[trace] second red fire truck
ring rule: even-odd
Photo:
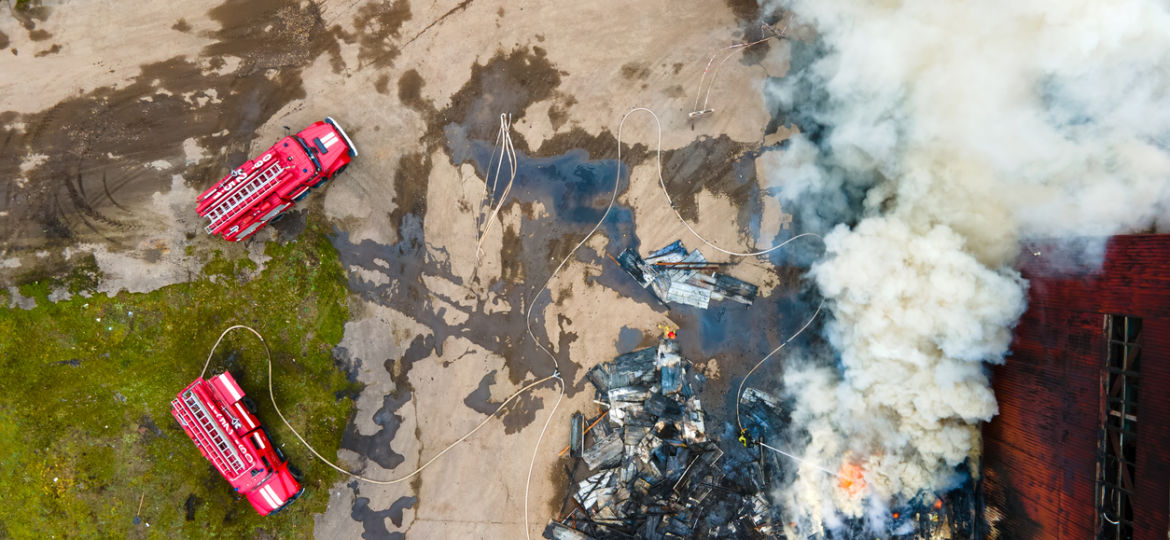
[[[268,515],[284,508],[303,493],[303,488],[279,449],[274,445],[255,415],[250,402],[231,375],[226,372],[206,380],[199,378],[186,387],[172,402],[172,413],[203,455],[234,488],[249,501],[260,515]]]

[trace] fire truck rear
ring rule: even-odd
[[[208,380],[197,379],[182,391],[172,403],[172,413],[203,455],[238,492],[246,497],[259,514],[268,515],[284,508],[303,493],[303,489],[281,452],[271,441],[234,378],[227,371]]]
[[[343,171],[357,154],[356,148],[345,132],[336,121],[327,117],[325,121],[316,122],[295,135],[286,136],[256,158],[243,164],[197,198],[197,213],[208,220],[206,231],[230,241],[244,241],[290,208],[313,188],[320,186]]]

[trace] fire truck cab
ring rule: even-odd
[[[197,198],[197,213],[208,220],[206,231],[230,241],[245,240],[290,208],[313,188],[318,187],[344,170],[357,154],[356,148],[345,132],[335,120],[329,117],[322,121],[318,121],[298,133],[285,137],[254,159],[245,162]]]
[[[260,515],[268,515],[282,509],[299,497],[303,489],[281,452],[270,440],[233,377],[227,371],[208,380],[197,379],[185,388],[172,402],[172,413],[203,455],[240,494],[244,495]]]

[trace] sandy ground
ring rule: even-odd
[[[131,10],[106,2],[45,2],[24,13],[0,6],[0,287],[32,272],[60,270],[78,255],[93,253],[106,276],[102,290],[149,290],[187,278],[200,267],[186,248],[213,246],[263,262],[263,244],[296,233],[297,219],[328,219],[349,275],[354,315],[335,354],[365,386],[339,456],[344,465],[376,478],[401,478],[475,425],[517,388],[553,372],[553,364],[525,334],[525,312],[552,270],[600,216],[612,185],[618,121],[633,106],[649,107],[661,116],[666,181],[681,212],[712,241],[735,250],[759,249],[790,235],[790,219],[770,196],[750,154],[783,138],[765,130],[770,117],[761,91],[766,77],[785,73],[788,48],[775,40],[723,65],[710,99],[716,114],[693,123],[687,120],[707,59],[721,48],[761,32],[751,4],[668,0],[565,2],[323,0],[315,3],[241,0],[172,2],[145,0]],[[557,451],[566,444],[569,413],[597,410],[583,376],[587,368],[652,339],[661,324],[682,326],[684,353],[702,363],[709,354],[726,374],[751,363],[773,338],[758,337],[738,356],[697,336],[699,324],[744,324],[746,315],[666,311],[632,286],[606,257],[640,239],[643,253],[679,238],[700,248],[677,220],[659,189],[651,152],[657,138],[650,116],[638,113],[626,124],[622,140],[632,170],[617,199],[621,219],[602,229],[537,300],[532,329],[559,360],[567,391],[536,455],[528,501],[532,535],[558,512],[565,476]],[[539,434],[560,392],[551,382],[521,399],[502,417],[410,481],[388,486],[349,481],[333,486],[328,511],[316,520],[316,537],[514,538],[523,536],[526,477]],[[330,114],[344,124],[362,153],[346,175],[306,201],[292,224],[264,231],[245,246],[226,246],[202,234],[192,200],[231,166],[280,135]],[[515,144],[523,159],[518,183],[476,256],[486,164],[501,113],[513,114]],[[761,296],[791,294],[796,279],[761,261],[746,261],[732,274],[761,285]],[[712,380],[714,402],[733,379]],[[582,171],[598,171],[597,178],[573,177]],[[779,324],[774,312],[757,324]]]

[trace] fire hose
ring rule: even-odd
[[[406,481],[420,473],[453,448],[464,441],[479,430],[495,417],[511,402],[522,394],[551,379],[560,380],[559,372],[529,384],[511,395],[490,415],[479,424],[410,473],[397,479],[379,480],[367,477],[344,469],[323,456],[295,429],[283,414],[276,402],[272,382],[272,361],[271,352],[266,341],[258,331],[246,325],[234,325],[224,330],[213,346],[201,373],[200,378],[204,377],[216,349],[227,334],[235,329],[243,329],[247,330],[256,336],[264,346],[267,364],[268,393],[273,406],[279,418],[301,443],[315,456],[324,463],[336,470],[355,479],[374,484],[383,485],[397,484]]]

